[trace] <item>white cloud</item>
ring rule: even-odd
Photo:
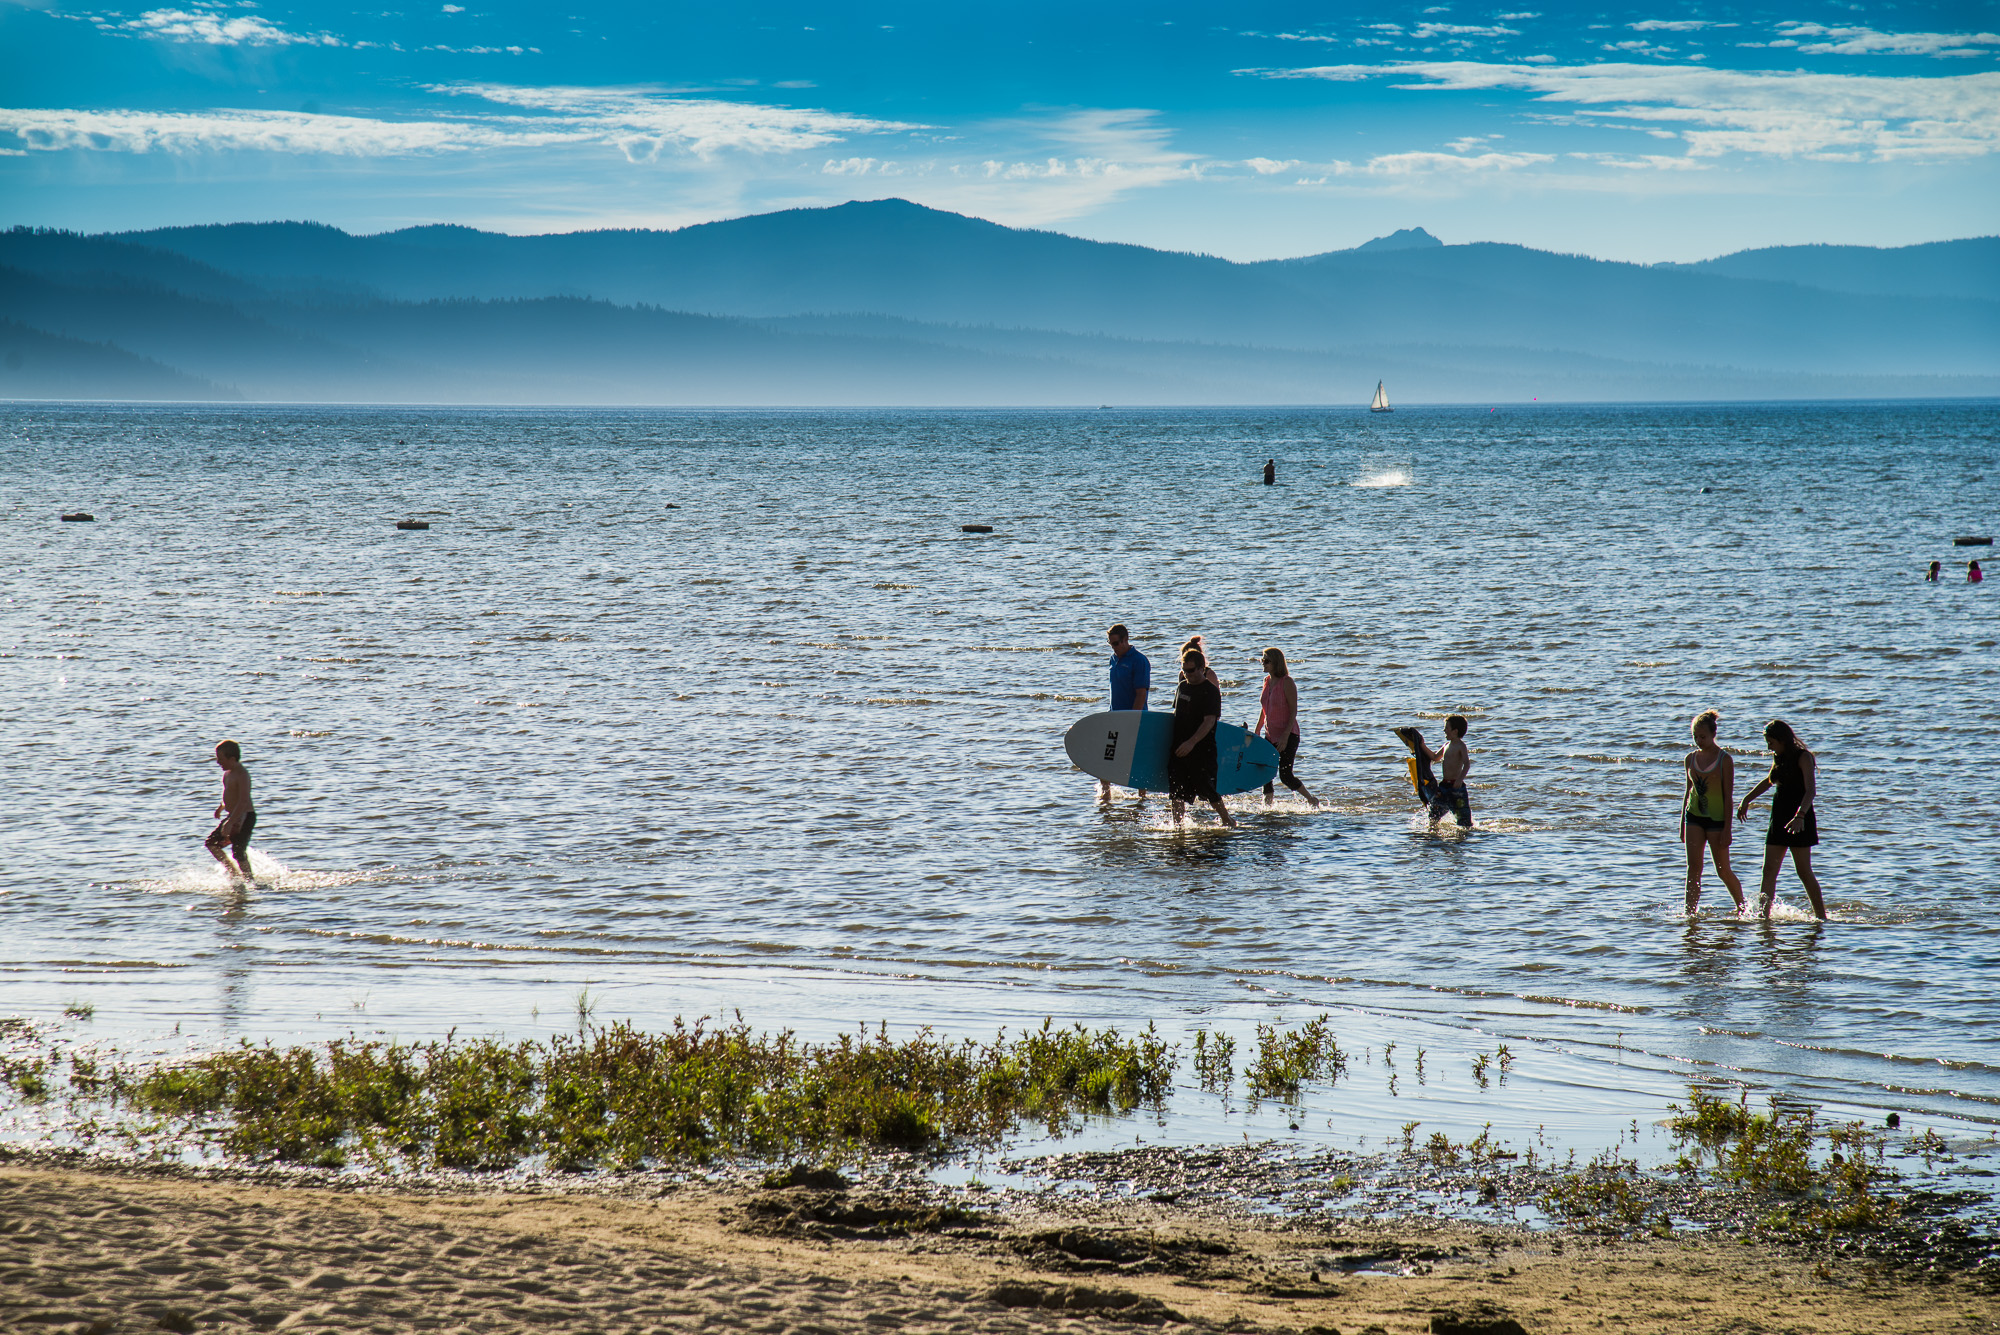
[[[535,111],[536,115],[478,113],[430,120],[394,121],[358,117],[255,110],[220,110],[185,113],[0,108],[0,137],[11,137],[27,151],[89,150],[124,153],[246,151],[362,157],[388,157],[497,149],[599,144],[618,147],[630,161],[653,161],[670,145],[704,159],[726,150],[773,152],[821,147],[851,134],[893,133],[917,127],[834,113],[710,100],[666,98],[635,91],[459,85],[433,89]]]
[[[1730,28],[1739,26],[1738,24],[1704,20],[1643,20],[1626,25],[1632,30],[1641,32],[1656,31],[1689,32],[1712,28]]]
[[[828,160],[821,168],[822,174],[840,176],[894,176],[903,174],[903,168],[898,164],[869,157],[838,160]]]
[[[1647,42],[1643,40],[1634,39],[1613,43],[1602,44],[1603,49],[1611,51],[1625,51],[1635,54],[1652,55],[1664,57],[1673,54],[1672,48]]]
[[[1796,45],[1802,53],[1851,55],[1900,54],[1943,56],[1968,56],[1980,54],[1979,47],[2000,46],[2000,33],[1884,33],[1864,27],[1832,28],[1813,23],[1785,22],[1777,26],[1783,37],[1768,44],[1775,47]],[[1810,37],[1825,38],[1820,42],[1800,43],[1797,39]]]
[[[441,6],[442,12],[450,14],[460,13],[464,12],[464,7],[459,5],[446,3]]]
[[[1513,170],[1554,161],[1556,156],[1550,154],[1489,152],[1473,155],[1426,152],[1379,155],[1370,159],[1362,170],[1370,174],[1396,176],[1436,173],[1461,174]]]
[[[1832,160],[1949,160],[2000,152],[2000,72],[1941,77],[1893,77],[1710,69],[1693,65],[1603,64],[1567,67],[1475,62],[1403,62],[1376,66],[1346,65],[1290,70],[1262,69],[1237,72],[1267,78],[1306,78],[1353,81],[1383,77],[1414,80],[1397,86],[1418,91],[1523,91],[1541,102],[1579,107],[1574,123],[1612,125],[1627,129],[1672,128],[1695,158],[1712,158],[1733,153]]]
[[[524,87],[487,83],[431,85],[428,91],[472,97],[546,114],[517,122],[527,129],[544,123],[571,127],[582,138],[615,142],[632,161],[652,161],[671,146],[705,158],[726,150],[772,153],[818,148],[852,134],[888,133],[918,129],[918,125],[837,113],[716,100],[662,97],[641,89],[598,89],[578,87]]]
[[[1514,13],[1503,13],[1495,16],[1496,20],[1502,22],[1534,20],[1542,16],[1539,12],[1518,12]]]
[[[135,19],[113,22],[117,16],[93,17],[93,22],[108,31],[125,31],[156,39],[219,46],[275,46],[294,45],[343,46],[341,39],[327,33],[307,34],[294,33],[255,15],[224,15],[210,8],[199,7],[192,9],[158,9],[145,12]]]
[[[1456,37],[1491,37],[1521,35],[1517,30],[1499,26],[1480,26],[1425,22],[1418,25],[1410,35],[1417,40],[1427,40],[1437,36]]]
[[[1243,164],[1259,175],[1273,175],[1296,169],[1300,164],[1295,160],[1277,160],[1261,157],[1247,159]]]

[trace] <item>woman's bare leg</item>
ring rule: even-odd
[[[1696,912],[1702,891],[1702,851],[1705,846],[1705,831],[1691,822],[1682,823],[1682,833],[1686,856],[1685,890],[1686,894],[1686,912],[1690,917]]]
[[[1237,823],[1228,811],[1222,799],[1218,797],[1212,801],[1211,805],[1225,827],[1234,827]]]
[[[1797,876],[1808,895],[1817,919],[1824,921],[1829,918],[1822,896],[1820,885],[1810,867],[1810,850],[1808,846],[1800,846],[1792,850],[1795,870]]]
[[[1726,828],[1706,832],[1717,874],[1731,894],[1739,914],[1745,910],[1746,904],[1739,877],[1732,869],[1729,858],[1730,831]]]
[[[1171,806],[1173,818],[1176,825],[1183,824],[1185,805],[1179,798],[1172,799]]]
[[[1786,851],[1785,845],[1767,844],[1762,871],[1759,913],[1764,919],[1769,919],[1774,905],[1776,884]]]

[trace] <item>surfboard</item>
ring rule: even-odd
[[[1076,767],[1090,776],[1123,787],[1163,793],[1168,789],[1167,761],[1172,731],[1171,712],[1130,710],[1096,713],[1077,721],[1064,736],[1065,752]],[[1274,745],[1237,724],[1218,722],[1215,731],[1217,750],[1217,793],[1226,796],[1259,788],[1275,779],[1280,758]]]

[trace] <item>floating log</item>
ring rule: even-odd
[[[1984,546],[1992,546],[1994,540],[1992,536],[1959,536],[1954,539],[1954,546],[1961,547]]]
[[[60,514],[59,518],[60,522],[94,522],[94,515],[89,512],[77,512]]]
[[[400,530],[413,531],[424,531],[430,529],[430,525],[427,521],[405,520],[396,522],[395,527]]]
[[[961,526],[961,531],[967,533],[984,534],[993,532],[993,526],[984,524],[965,524]]]

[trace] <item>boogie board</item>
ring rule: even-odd
[[[1420,731],[1414,727],[1403,727],[1394,730],[1395,734],[1413,753],[1405,761],[1414,792],[1420,804],[1429,805],[1436,794],[1437,786],[1429,751]]]
[[[1064,740],[1065,752],[1076,767],[1090,776],[1123,787],[1163,793],[1168,789],[1167,762],[1171,741],[1173,716],[1170,712],[1129,710],[1098,713],[1082,718],[1067,731]],[[1224,796],[1257,789],[1276,778],[1279,760],[1275,746],[1238,725],[1218,722],[1214,731],[1217,750],[1217,792]]]

